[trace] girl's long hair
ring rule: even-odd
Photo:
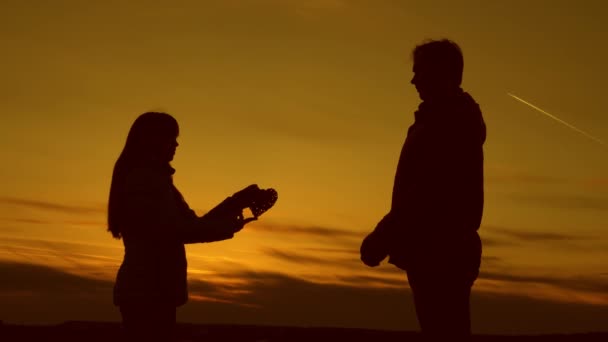
[[[124,222],[124,217],[130,213],[122,211],[124,199],[123,191],[124,187],[124,178],[133,167],[137,167],[156,166],[160,163],[166,163],[168,167],[168,162],[163,162],[158,159],[158,153],[164,143],[178,136],[179,130],[177,121],[170,114],[159,112],[147,112],[142,114],[136,119],[131,127],[127,137],[126,143],[114,167],[113,172],[109,196],[108,211],[108,231],[111,232],[113,237],[119,239],[122,237],[122,222]]]

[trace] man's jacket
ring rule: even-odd
[[[380,223],[373,234],[378,234],[385,245],[390,262],[403,269],[422,268],[436,268],[454,263],[461,265],[479,265],[481,247],[477,231],[481,222],[484,198],[483,183],[483,146],[486,136],[486,128],[479,106],[469,94],[462,91],[440,103],[422,102],[415,114],[415,122],[409,129],[401,152],[394,182],[391,211]]]

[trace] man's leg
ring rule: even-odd
[[[447,279],[442,282],[434,277],[427,277],[408,272],[408,277],[412,291],[418,321],[423,335],[430,339],[442,337],[458,338],[463,339],[469,338],[471,334],[469,301],[471,288],[466,284],[460,283]]]

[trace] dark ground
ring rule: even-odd
[[[283,327],[263,326],[228,325],[204,325],[180,324],[178,328],[178,335],[183,342],[210,341],[242,341],[246,342],[303,341],[347,341],[351,342],[362,341],[384,341],[388,342],[397,341],[420,341],[420,335],[415,332],[400,332],[359,329]],[[0,324],[0,341],[4,342],[23,341],[105,341],[118,341],[121,334],[120,323],[112,322],[67,322],[62,324],[45,326]],[[570,335],[504,336],[481,335],[475,336],[474,341],[532,341],[536,342],[543,341],[608,341],[608,332],[603,333],[575,334]]]

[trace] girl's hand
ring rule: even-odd
[[[252,217],[244,219],[241,214],[237,219],[237,221],[233,230],[234,233],[238,232],[248,223],[254,221],[258,220],[257,219],[256,217]]]

